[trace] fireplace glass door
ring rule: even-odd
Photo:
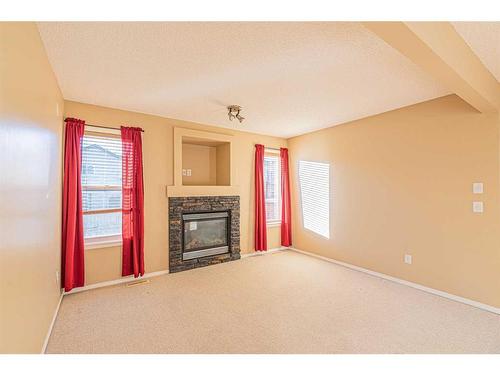
[[[229,251],[228,230],[229,214],[226,210],[222,212],[196,213],[183,214],[183,260],[192,259],[207,256],[225,253]]]

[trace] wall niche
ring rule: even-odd
[[[217,141],[206,139],[190,137],[182,137],[182,186],[231,186],[230,155],[231,146],[230,142]]]
[[[240,190],[235,180],[236,173],[233,161],[234,145],[232,135],[175,127],[174,132],[174,184],[167,187],[167,197],[207,196],[239,196]]]

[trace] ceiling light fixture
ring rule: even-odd
[[[238,119],[241,124],[242,122],[245,118],[240,115],[240,111],[243,109],[238,105],[231,105],[227,107],[228,111],[228,116],[230,121],[234,120],[232,119],[234,118]]]

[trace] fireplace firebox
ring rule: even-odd
[[[193,259],[220,254],[228,253],[230,244],[229,238],[230,232],[230,211],[222,211],[220,212],[208,212],[184,213],[182,216],[183,236],[182,241],[182,259],[185,260]]]

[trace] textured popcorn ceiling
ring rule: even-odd
[[[453,25],[457,31],[468,44],[485,66],[494,76],[500,82],[500,22],[452,22]]]
[[[289,137],[353,120],[445,95],[450,93],[419,68],[357,22],[296,23],[206,23],[110,23],[43,23],[37,24],[65,99],[266,134]],[[244,108],[243,115],[247,119],[241,124],[228,121],[226,105],[239,104]]]

